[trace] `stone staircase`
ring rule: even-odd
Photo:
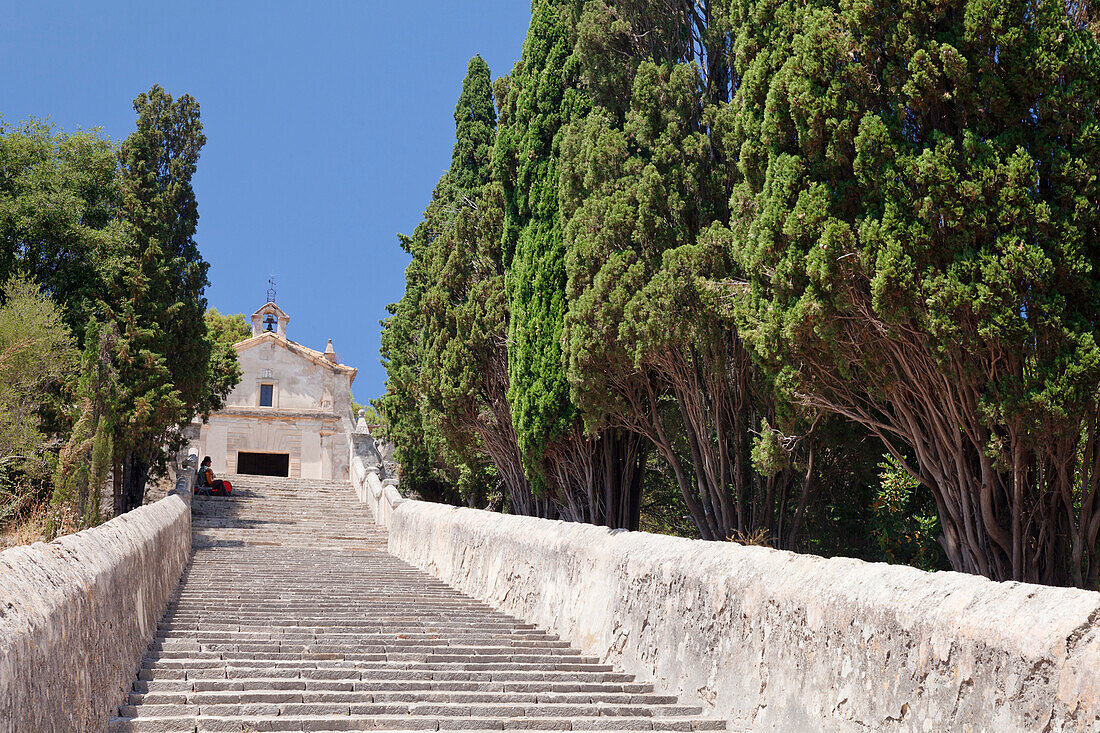
[[[193,506],[193,560],[149,647],[130,695],[108,727],[111,732],[447,730],[725,730],[725,722],[703,719],[699,707],[684,705],[570,647],[555,636],[494,610],[386,553],[385,529],[374,526],[347,484],[233,475],[233,497],[196,497]]]

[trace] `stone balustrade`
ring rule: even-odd
[[[365,465],[356,476],[361,497],[389,530],[389,551],[492,606],[556,632],[580,648],[647,680],[686,703],[702,702],[712,716],[730,720],[735,731],[1100,731],[1100,593],[1016,583],[995,583],[981,577],[949,572],[927,573],[912,568],[631,532],[405,500]]]
[[[96,527],[46,543],[11,548],[0,553],[0,733],[103,731],[128,691],[145,649],[191,555],[191,494],[196,470],[193,456],[186,463],[173,493],[156,503],[143,506]]]

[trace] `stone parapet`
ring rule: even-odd
[[[389,531],[388,550],[465,593],[525,620],[547,627],[576,645],[690,703],[700,701],[711,716],[730,720],[735,731],[1100,731],[1100,593],[989,580],[953,572],[927,573],[912,568],[623,531],[404,500],[364,471],[365,500]]]
[[[363,455],[354,455],[351,460],[351,469],[352,485],[360,502],[366,504],[371,512],[376,524],[388,526],[394,511],[400,504],[406,501],[398,492],[396,479],[383,479],[380,474],[383,468],[364,460]]]
[[[49,542],[12,548],[0,553],[0,733],[102,731],[123,701],[158,622],[188,562],[191,550],[190,503],[196,465],[193,457],[187,461],[173,493],[158,502],[135,509],[100,526]]]

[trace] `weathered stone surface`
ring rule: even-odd
[[[47,543],[13,548],[0,553],[0,731],[6,733],[102,731],[126,694],[147,645],[190,557],[190,490],[194,473],[192,464],[175,492],[154,504],[144,506],[97,527]]]
[[[396,480],[390,479],[383,480],[381,476],[382,467],[365,461],[362,455],[354,455],[351,460],[352,483],[360,502],[367,504],[377,524],[388,527],[393,510],[405,500],[399,493]]]
[[[1009,583],[949,572],[931,574],[908,568],[622,531],[403,500],[388,495],[374,474],[367,472],[360,492],[389,529],[389,551],[494,607],[555,631],[582,649],[657,684],[659,691],[702,702],[713,716],[732,720],[733,729],[800,731],[1100,731],[1100,593]]]

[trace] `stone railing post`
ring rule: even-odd
[[[184,460],[177,475],[175,487],[171,493],[181,496],[188,505],[191,504],[193,492],[197,477],[198,457],[196,453],[191,452],[188,457]]]

